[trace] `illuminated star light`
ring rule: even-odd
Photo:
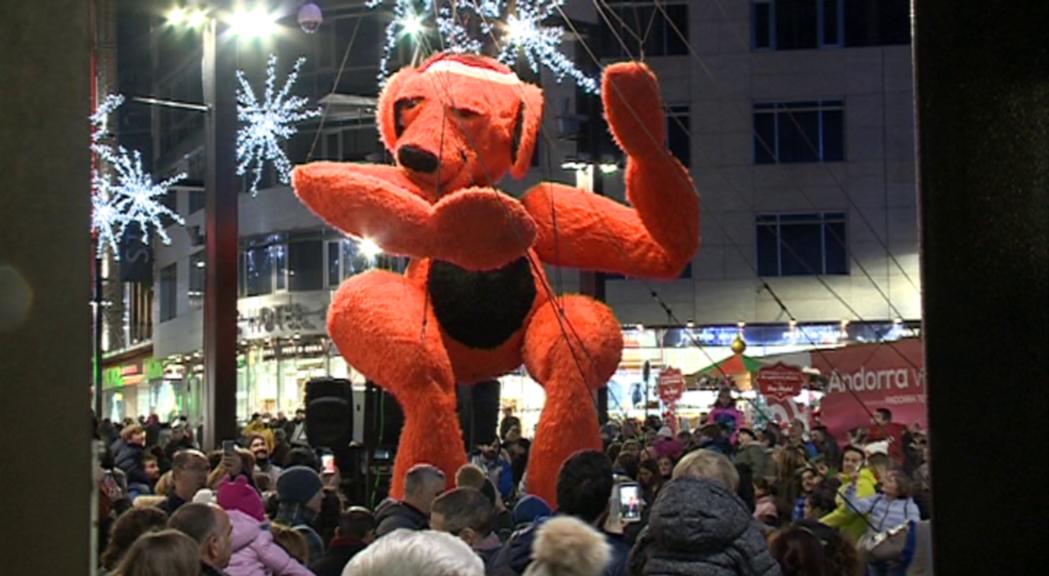
[[[137,224],[142,232],[143,242],[147,242],[151,226],[154,230],[164,244],[170,244],[171,240],[164,229],[163,218],[169,218],[180,225],[185,225],[184,219],[161,202],[173,185],[188,177],[184,172],[155,184],[152,176],[143,169],[141,155],[137,150],[130,153],[121,146],[115,150],[109,149],[100,155],[110,167],[113,177],[105,178],[96,173],[95,177],[96,197],[96,223],[106,228],[99,228],[100,240],[105,236],[116,254],[116,242],[132,224]]]
[[[600,91],[597,81],[583,73],[575,65],[561,50],[564,29],[558,26],[543,26],[542,22],[553,15],[563,4],[565,0],[552,0],[545,2],[518,0],[515,12],[507,17],[507,31],[505,35],[505,44],[498,57],[498,61],[508,64],[514,63],[519,50],[523,52],[533,72],[539,73],[539,66],[543,65],[552,71],[558,83],[567,76],[572,78],[578,86],[595,95]]]
[[[243,124],[237,134],[236,153],[238,161],[237,174],[244,175],[250,170],[253,174],[250,187],[252,195],[256,194],[266,162],[272,162],[277,172],[279,181],[287,185],[290,181],[291,163],[281,147],[282,142],[297,133],[295,123],[321,115],[318,109],[305,109],[308,101],[305,97],[289,95],[291,87],[295,82],[305,58],[298,59],[280,91],[275,93],[276,55],[270,55],[267,66],[265,88],[262,103],[257,99],[251,86],[246,79],[243,71],[237,71],[237,79],[240,85],[237,91],[238,120]]]
[[[480,19],[480,33],[487,37],[490,33],[501,37],[500,42],[503,46],[496,59],[507,65],[514,64],[519,52],[523,52],[533,72],[538,73],[541,65],[553,71],[558,82],[569,76],[583,89],[596,95],[599,91],[598,82],[585,74],[560,50],[565,30],[559,26],[546,26],[541,23],[555,14],[563,4],[565,0],[517,0],[511,13],[505,15],[505,26],[498,26],[508,8],[506,0],[473,0],[457,3],[455,9],[461,18],[469,18],[472,14]],[[438,3],[436,10],[434,0],[395,0],[392,7],[394,18],[386,28],[384,49],[380,64],[379,81],[383,84],[389,75],[388,64],[399,40],[406,36],[417,39],[425,30],[422,25],[424,16],[433,14],[442,49],[449,52],[479,54],[483,52],[483,42],[471,36],[469,30],[455,18],[450,5]],[[375,8],[383,4],[383,0],[369,0],[364,4],[369,8]]]
[[[170,244],[170,239],[164,230],[163,219],[166,217],[183,226],[183,219],[160,202],[172,185],[187,177],[184,173],[155,184],[151,175],[144,171],[139,151],[128,152],[124,147],[114,147],[101,143],[108,134],[106,128],[108,116],[125,101],[120,95],[108,95],[100,104],[90,119],[92,126],[92,139],[91,150],[98,155],[102,165],[108,168],[106,176],[97,168],[92,170],[92,180],[95,190],[92,200],[93,209],[92,226],[97,235],[97,254],[100,258],[109,246],[115,258],[119,259],[118,242],[130,225],[135,224],[142,230],[142,242],[147,242],[151,225],[165,244]]]

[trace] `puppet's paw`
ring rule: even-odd
[[[478,187],[459,191],[443,198],[434,206],[434,214],[432,222],[435,258],[453,263],[469,270],[489,270],[498,268],[526,254],[535,241],[536,233],[535,222],[518,200],[492,189]]]
[[[634,63],[616,63],[606,68],[602,81],[602,94],[606,116],[613,136],[619,145],[630,157],[641,157],[665,153],[666,145],[666,130],[659,85],[654,73],[644,64]]]

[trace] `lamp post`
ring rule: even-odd
[[[205,127],[205,155],[207,162],[205,185],[206,196],[205,283],[203,332],[205,377],[203,446],[214,448],[224,439],[234,439],[237,433],[236,410],[237,301],[238,247],[238,194],[235,177],[235,161],[236,105],[233,80],[236,71],[234,50],[221,47],[219,40],[227,27],[220,18],[211,17],[205,25],[203,39],[202,84],[205,104],[208,108]]]
[[[259,37],[269,33],[273,26],[273,16],[261,7],[230,12],[230,0],[214,0],[207,9],[175,7],[168,14],[168,24],[202,29],[202,69],[203,105],[154,100],[148,103],[205,112],[205,156],[207,163],[205,182],[206,203],[205,228],[205,288],[203,308],[204,387],[203,402],[203,446],[213,448],[237,435],[236,404],[237,313],[239,240],[238,229],[238,193],[235,176],[236,162],[235,138],[237,127],[235,86],[236,68],[236,44],[228,45],[225,40],[237,37]]]

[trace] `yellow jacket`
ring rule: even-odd
[[[843,495],[851,483],[851,479],[840,475],[842,484],[838,491],[836,498],[837,508],[819,520],[822,523],[831,527],[838,528],[841,533],[852,542],[856,542],[866,532],[868,527],[864,517],[851,508],[847,503]],[[860,498],[871,496],[875,494],[876,479],[873,473],[867,468],[862,468],[859,473],[856,485],[855,497]]]

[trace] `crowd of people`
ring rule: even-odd
[[[557,481],[555,506],[527,493],[528,442],[511,410],[504,413],[497,438],[479,443],[453,479],[431,465],[417,464],[406,473],[403,498],[382,500],[373,510],[349,499],[340,488],[340,471],[321,464],[317,452],[306,443],[305,414],[300,410],[293,419],[254,415],[238,440],[210,453],[201,452],[184,420],[163,426],[153,418],[116,426],[103,420],[96,433],[107,449],[99,470],[101,571],[114,575],[289,575],[556,576],[680,575],[893,576],[931,573],[928,547],[929,490],[927,453],[922,432],[893,423],[891,411],[879,409],[867,430],[859,430],[841,445],[822,426],[793,422],[786,430],[774,425],[752,430],[727,389],[694,430],[676,430],[657,417],[608,423],[602,428],[604,451],[579,451],[561,465]]]

